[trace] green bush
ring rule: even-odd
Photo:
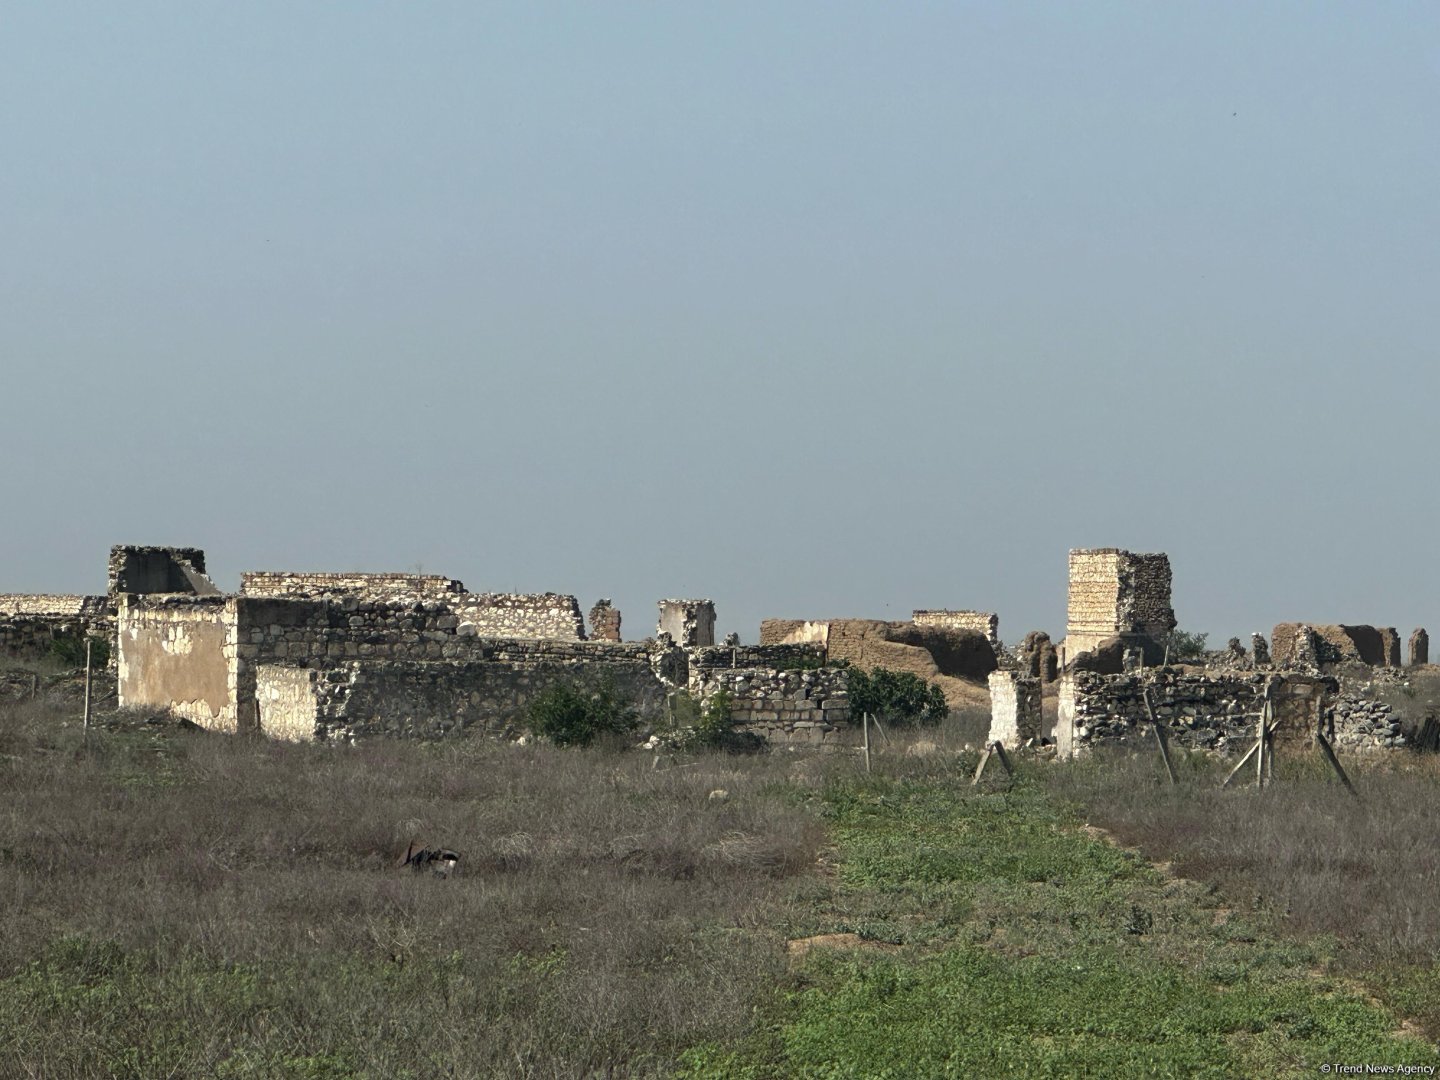
[[[603,734],[622,734],[636,727],[637,710],[622,698],[616,689],[612,678],[606,675],[590,686],[563,683],[552,684],[535,697],[527,711],[532,732],[560,746],[588,746]]]
[[[1163,643],[1168,651],[1169,661],[1201,660],[1206,652],[1208,633],[1193,633],[1175,629],[1168,634]]]
[[[717,746],[723,744],[731,730],[733,697],[728,690],[721,688],[706,701],[701,708],[693,739],[698,745]]]
[[[723,687],[702,704],[688,692],[681,691],[671,695],[669,708],[670,724],[669,736],[673,746],[689,750],[722,749],[732,752],[752,752],[765,746],[761,737],[748,733],[736,732],[733,728],[733,695]]]
[[[920,725],[931,726],[940,723],[948,714],[948,707],[942,691],[914,674],[877,668],[868,673],[852,667],[849,679],[849,696],[851,716],[858,720],[862,714],[868,713],[896,726]]]
[[[70,668],[84,668],[86,660],[86,637],[78,635],[57,636],[52,642],[49,652],[49,658],[58,664]],[[100,669],[108,665],[110,654],[109,640],[104,637],[92,635],[88,639],[91,643],[91,664],[94,669]]]

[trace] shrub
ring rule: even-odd
[[[703,703],[687,692],[681,691],[671,695],[669,712],[671,723],[667,741],[671,746],[688,750],[721,749],[733,752],[754,752],[766,746],[764,739],[751,733],[737,732],[733,729],[733,697],[729,690],[722,688]]]
[[[78,635],[67,635],[54,638],[49,651],[49,658],[58,664],[70,668],[84,668],[86,659],[86,637]],[[108,665],[110,654],[110,643],[105,637],[92,635],[88,639],[91,644],[91,664],[94,669],[101,669]]]
[[[588,746],[603,734],[621,734],[635,728],[638,712],[619,695],[609,675],[600,678],[593,686],[587,687],[564,682],[552,684],[535,697],[528,710],[530,730],[560,746]]]
[[[895,726],[920,725],[928,726],[938,724],[948,715],[948,707],[942,691],[914,674],[877,668],[868,673],[852,667],[849,682],[849,696],[851,715],[857,718],[864,713],[869,713]]]
[[[1163,641],[1170,661],[1202,660],[1206,651],[1208,633],[1193,633],[1175,629],[1170,632]]]

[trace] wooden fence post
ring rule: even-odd
[[[1150,698],[1149,687],[1142,689],[1142,696],[1159,748],[1160,753],[1172,786],[1178,784],[1178,779],[1174,769],[1169,752],[1167,736],[1157,716]]]
[[[86,642],[86,658],[84,692],[84,700],[82,720],[82,729],[88,734],[90,724],[91,704],[92,670],[92,639],[87,635]]]

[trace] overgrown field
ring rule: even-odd
[[[1025,762],[1017,779],[968,783],[975,756],[954,752],[968,732],[946,728],[877,748],[872,776],[849,754],[685,755],[662,759],[619,748],[381,743],[346,749],[269,744],[145,724],[83,737],[66,715],[43,703],[0,707],[0,1076],[531,1077],[686,1075],[706,1077],[1185,1076],[1315,1075],[1321,1063],[1436,1064],[1440,990],[1432,965],[1440,934],[1428,840],[1440,824],[1435,775],[1423,768],[1355,771],[1363,798],[1354,802],[1307,763],[1283,764],[1272,790],[1216,792],[1213,767],[1190,761],[1173,791],[1148,758],[1070,766]],[[412,837],[462,851],[459,873],[447,879],[396,868],[394,859]],[[810,946],[786,944],[815,935],[850,935]],[[1145,860],[1173,861],[1176,878]],[[1085,825],[1107,828],[1135,853]]]

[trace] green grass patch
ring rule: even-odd
[[[821,798],[841,860],[835,880],[812,897],[815,922],[801,933],[848,931],[892,947],[811,953],[770,1005],[756,1032],[739,1045],[710,1044],[690,1051],[684,1066],[691,1077],[1185,1076],[1315,1075],[1323,1062],[1437,1065],[1440,1056],[1424,1041],[1398,1036],[1399,1018],[1347,984],[1324,975],[1334,947],[1326,940],[1299,942],[1279,937],[1264,911],[1235,919],[1207,887],[1165,877],[1136,856],[1085,833],[1071,812],[1039,783],[1023,779],[1005,794],[983,794],[963,784],[857,780],[828,787]]]

